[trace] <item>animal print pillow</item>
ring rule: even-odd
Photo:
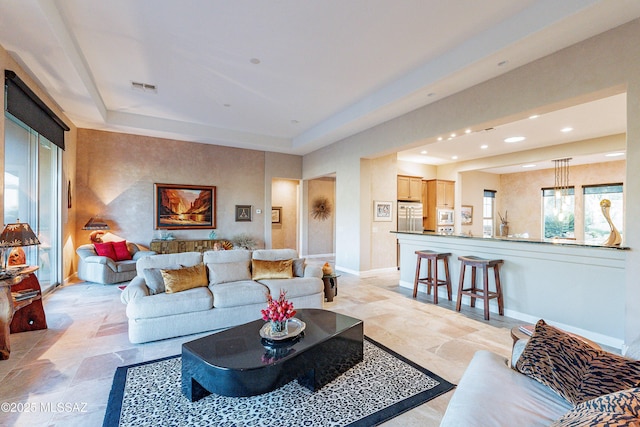
[[[572,404],[576,405],[599,396],[625,389],[640,386],[640,362],[625,358],[602,350],[547,324],[541,319],[537,324],[533,335],[516,363],[516,370],[549,387]]]
[[[550,427],[573,427],[592,426],[596,427],[625,426],[640,426],[640,388],[632,388],[602,396],[582,403],[578,405],[573,409],[554,422]]]

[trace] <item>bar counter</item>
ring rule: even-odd
[[[587,244],[569,240],[538,240],[513,237],[503,238],[487,238],[462,235],[446,235],[430,232],[395,232],[400,248],[400,286],[413,289],[417,250],[430,250],[452,253],[449,262],[454,302],[456,299],[460,267],[458,257],[471,255],[491,259],[504,259],[504,264],[500,271],[504,300],[505,315],[529,323],[534,323],[541,318],[552,324],[608,346],[621,348],[624,336],[625,286],[625,261],[629,248]],[[490,300],[491,319],[497,318],[497,300]],[[418,298],[423,298],[427,287],[420,284]],[[447,299],[446,291],[442,286],[439,290],[439,299]],[[469,298],[463,296],[462,305],[469,306]],[[493,278],[489,287],[493,289]]]

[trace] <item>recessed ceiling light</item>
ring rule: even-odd
[[[457,160],[458,158],[458,156],[453,156],[451,157],[453,160]]]
[[[527,165],[522,165],[522,168],[532,168],[537,166],[534,164],[525,164]]]
[[[452,138],[456,137],[456,134],[455,133],[451,133],[450,137],[451,135],[451,139]]]
[[[504,142],[509,143],[513,143],[520,142],[526,139],[525,137],[521,136],[515,136],[513,137],[509,137],[505,139],[504,138]]]
[[[625,154],[625,152],[617,152],[613,153],[609,153],[604,156],[608,157],[613,157],[624,156]]]
[[[484,144],[485,145],[481,145],[480,148],[483,149],[487,149],[488,147],[488,145]]]
[[[529,119],[535,119],[539,117],[539,115],[535,114],[530,116],[529,115]]]
[[[256,58],[251,58],[250,60],[250,64],[251,63],[256,65],[261,63],[260,59]]]
[[[423,150],[419,153],[425,155],[425,154],[429,153],[425,150]]]
[[[442,137],[438,137],[437,139],[438,141],[442,141],[444,139]]]
[[[466,129],[465,132],[466,134],[470,134],[472,132],[471,129]]]
[[[561,132],[566,133],[570,132],[574,129],[571,127],[566,127],[562,129],[561,128]]]

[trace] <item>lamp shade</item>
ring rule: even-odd
[[[93,218],[90,218],[88,222],[84,225],[83,230],[109,230],[110,228],[108,224],[102,220],[98,219],[96,219],[92,217]]]
[[[19,223],[7,224],[0,235],[0,247],[15,247],[24,246],[39,245],[40,242],[32,230],[28,223]]]

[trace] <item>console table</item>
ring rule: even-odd
[[[32,274],[38,269],[37,265],[23,269],[13,277],[8,279],[0,280],[0,360],[7,360],[10,355],[10,334],[12,327],[12,320],[16,312],[30,305],[35,301],[40,302],[40,309],[42,309],[40,287],[36,277]],[[30,281],[28,287],[35,290],[38,290],[38,294],[30,298],[19,301],[15,301],[11,294],[12,288],[19,284],[25,279]],[[43,309],[41,315],[35,316],[27,316],[27,323],[29,327],[23,329],[21,325],[15,326],[16,331],[29,330],[31,326],[36,325],[36,329],[42,329],[42,324],[46,328]],[[39,320],[30,323],[30,318],[38,318]]]
[[[229,240],[213,240],[209,239],[195,240],[165,240],[157,239],[151,241],[150,250],[154,251],[158,254],[164,254],[188,252],[204,252],[210,250],[214,250],[214,246],[217,242],[221,246],[230,244]]]

